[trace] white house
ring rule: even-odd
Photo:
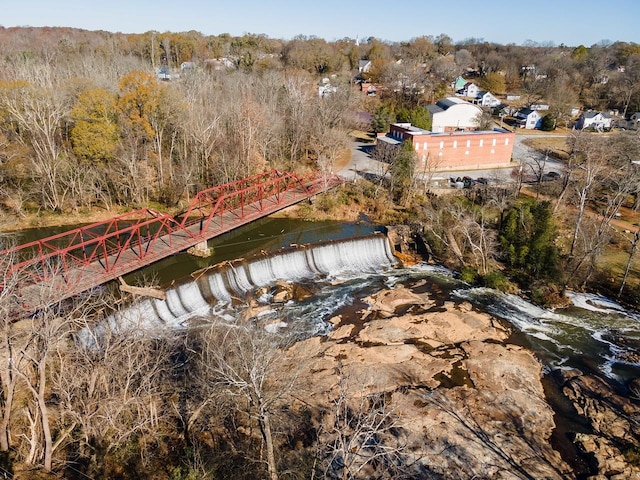
[[[235,69],[237,66],[235,62],[232,58],[226,57],[217,58],[204,60],[208,67],[214,70],[228,70]]]
[[[448,97],[426,107],[432,115],[432,132],[439,133],[461,131],[472,131],[477,129],[477,117],[482,114],[482,109],[478,106],[456,97]]]
[[[360,73],[368,73],[370,70],[372,66],[372,62],[369,60],[359,60],[359,64],[358,69]]]
[[[550,106],[547,104],[531,104],[530,107],[530,109],[540,111],[544,111],[549,110]]]
[[[494,95],[487,91],[480,91],[477,97],[478,103],[479,104],[485,107],[492,107],[490,108],[496,107],[501,104],[500,100],[495,97]]]
[[[517,111],[514,116],[519,127],[527,129],[535,129],[541,127],[541,122],[542,116],[537,112],[539,111],[528,108],[524,108]]]
[[[318,85],[318,93],[319,97],[324,98],[332,94],[337,92],[337,87],[331,84],[328,78],[324,78]]]
[[[457,91],[456,95],[461,96],[473,98],[477,98],[480,92],[480,88],[472,82],[467,82],[462,89]]]
[[[607,113],[601,112],[591,111],[587,111],[582,114],[578,119],[574,128],[579,129],[592,128],[597,131],[602,131],[606,129],[610,129],[612,122],[611,115]]]

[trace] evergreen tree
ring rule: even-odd
[[[500,230],[500,243],[502,247],[504,260],[507,265],[533,279],[545,278],[553,280],[558,276],[559,249],[554,245],[557,232],[553,219],[553,209],[551,203],[545,202],[524,203],[510,210],[507,215]]]
[[[404,142],[399,153],[395,158],[390,166],[389,173],[391,177],[391,189],[395,200],[399,203],[403,205],[407,203],[410,197],[414,178],[417,158],[411,142]]]
[[[373,114],[371,120],[371,127],[375,133],[388,132],[390,124],[394,121],[394,115],[392,111],[386,106],[380,106]]]
[[[557,121],[555,116],[551,114],[546,114],[541,120],[541,130],[546,131],[552,131],[556,129],[556,127]]]

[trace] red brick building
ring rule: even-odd
[[[406,141],[411,142],[416,153],[418,161],[416,168],[420,171],[438,171],[508,167],[511,162],[515,134],[506,130],[496,129],[489,131],[479,131],[435,133],[415,127],[408,123],[397,123],[391,124],[390,131],[386,137],[381,137],[377,140],[390,144],[399,144]]]

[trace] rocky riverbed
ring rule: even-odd
[[[282,362],[307,373],[300,376],[296,397],[313,412],[318,433],[335,431],[339,415],[336,409],[346,398],[362,400],[359,405],[349,404],[350,411],[361,413],[353,417],[361,419],[374,397],[384,404],[379,412],[393,428],[381,428],[376,437],[379,443],[392,451],[416,472],[424,472],[426,478],[559,479],[576,478],[573,469],[552,446],[551,438],[555,427],[554,412],[546,400],[542,382],[541,365],[529,350],[507,343],[510,331],[491,316],[474,310],[470,303],[442,301],[414,285],[382,290],[362,300],[357,313],[333,317],[333,330],[326,336],[314,337],[297,343],[286,352]],[[574,441],[589,463],[589,474],[581,473],[578,478],[640,479],[640,472],[630,452],[637,452],[639,410],[636,402],[616,394],[601,380],[571,370],[559,380],[576,411],[592,425],[592,433],[581,433],[566,441]],[[364,456],[358,460],[366,477]],[[280,294],[282,301],[291,295]]]

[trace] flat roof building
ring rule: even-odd
[[[498,129],[483,131],[463,131],[443,133],[431,132],[414,126],[409,123],[395,123],[390,125],[390,133],[385,137],[379,137],[378,141],[394,145],[399,145],[404,142],[409,141],[412,145],[418,160],[416,167],[419,172],[473,169],[501,168],[510,166],[513,149],[515,134],[506,130]]]

